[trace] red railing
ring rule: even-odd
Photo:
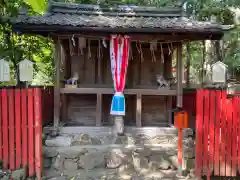
[[[13,170],[21,168],[27,168],[27,175],[30,177],[36,176],[39,180],[41,179],[42,165],[42,115],[44,103],[44,95],[46,96],[46,91],[41,88],[2,88],[0,91],[0,161],[2,161],[4,169],[8,169]],[[45,115],[46,117],[51,115]]]
[[[223,90],[197,90],[197,108],[196,131],[196,175],[201,176],[205,175],[209,177],[212,175],[217,176],[237,176],[237,169],[240,168],[240,97],[235,96],[228,98],[227,96],[227,92]]]

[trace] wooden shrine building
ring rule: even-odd
[[[191,41],[211,39],[209,40],[219,40],[223,35],[224,29],[220,25],[210,22],[201,22],[187,18],[183,6],[167,7],[162,8],[131,6],[117,6],[110,7],[95,5],[78,4],[56,3],[51,2],[48,11],[44,16],[29,16],[26,12],[21,14],[16,18],[10,19],[14,31],[29,34],[41,35],[52,38],[55,44],[55,54],[56,82],[54,92],[54,126],[58,127],[60,121],[64,121],[67,126],[104,126],[112,124],[112,117],[109,112],[113,93],[113,84],[109,48],[109,38],[111,34],[122,35],[128,35],[131,39],[128,66],[124,93],[126,97],[126,114],[124,118],[124,122],[126,126],[134,126],[138,127],[147,126],[153,126],[168,127],[172,122],[170,110],[172,109],[172,98],[177,96],[177,106],[182,107],[182,96],[183,88],[182,83],[183,69],[182,52],[184,43]],[[172,70],[173,65],[177,70],[176,77],[173,77]]]

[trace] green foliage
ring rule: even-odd
[[[12,78],[12,82],[6,83],[3,85],[8,85],[19,84],[18,77],[18,66],[17,66],[20,61],[24,59],[28,59],[35,62],[35,72],[37,79],[34,79],[33,82],[39,82],[36,84],[41,85],[50,84],[54,81],[52,80],[53,74],[53,57],[52,44],[51,40],[43,37],[37,36],[17,35],[16,33],[12,33],[10,26],[6,24],[2,24],[0,27],[0,58],[4,58],[10,61],[13,76]],[[1,2],[0,6],[1,14],[0,18],[4,16],[11,16],[13,17],[18,15],[20,8],[24,7],[29,9],[29,14],[36,13],[40,14],[43,13],[45,9],[47,4],[45,0],[33,0],[35,1],[27,0],[6,0]]]
[[[224,38],[225,42],[224,53],[224,62],[227,64],[229,68],[233,73],[240,72],[240,36],[240,27],[237,27],[237,28],[227,34]]]
[[[46,11],[47,5],[47,1],[45,0],[24,0],[25,3],[31,6],[34,11],[40,14],[42,14]]]

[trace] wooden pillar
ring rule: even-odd
[[[141,94],[137,94],[136,99],[136,125],[137,127],[141,127],[142,125],[142,95]]]
[[[172,80],[173,77],[172,72],[172,59],[173,55],[169,51],[167,52],[169,53],[165,54],[164,69],[164,77],[168,80]],[[172,96],[165,96],[166,107],[165,105],[167,112],[166,110],[166,115],[165,115],[167,119],[168,119],[166,123],[170,126],[172,126],[172,98],[173,100]],[[170,50],[173,51],[173,49]]]
[[[167,123],[168,123],[169,126],[172,126],[173,122],[172,124],[172,117],[173,119],[172,114],[172,107],[173,109],[172,104],[172,98],[173,100],[172,96],[166,96],[166,102],[165,100],[166,104],[166,110],[167,108],[166,116],[168,119]]]
[[[96,126],[101,126],[102,122],[102,94],[98,93],[97,95],[97,99],[96,112]]]
[[[190,43],[187,43],[186,47],[187,51],[187,75],[186,75],[187,77],[186,82],[188,88],[190,84],[190,67],[191,63],[190,50]]]
[[[183,78],[183,71],[182,73],[183,69],[182,54],[182,43],[179,43],[177,47],[177,75],[176,73],[177,79],[177,107],[178,107],[182,108],[183,91],[183,86],[182,82]]]
[[[182,78],[183,74],[182,72],[183,70],[182,53],[182,43],[179,43],[177,46],[177,107],[182,108],[183,102],[183,87],[182,83],[183,77]],[[177,174],[180,178],[183,174],[183,164],[185,164],[184,159],[184,155],[183,151],[179,149],[182,153],[182,154],[178,152],[179,153],[178,156],[180,155],[182,160],[178,167],[178,172]],[[181,138],[182,130],[179,129],[179,138]],[[183,142],[179,142],[182,140],[178,140],[180,141],[178,142],[183,144]],[[179,144],[178,147],[180,148]]]
[[[67,77],[67,73],[66,69],[67,67],[66,62],[67,64],[66,55],[65,47],[62,42],[60,45],[60,68],[62,72],[59,73],[61,73],[60,78],[60,82],[65,80],[65,77]],[[61,116],[62,121],[67,121],[68,117],[68,98],[67,94],[63,94],[59,96],[61,96],[61,112],[62,112]]]
[[[55,78],[54,95],[54,128],[56,128],[56,130],[59,126],[60,116],[60,71],[61,53],[61,45],[59,37],[55,42],[55,70],[56,74]]]

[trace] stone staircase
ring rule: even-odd
[[[177,130],[174,128],[134,128],[132,127],[126,128],[126,132],[125,136],[118,137],[113,135],[111,128],[105,127],[61,127],[57,136],[51,138],[51,128],[45,128],[44,153],[44,176],[50,178],[56,178],[69,179],[73,178],[78,179],[108,180],[112,179],[116,180],[120,179],[122,180],[129,179],[138,180],[142,179],[146,180],[155,179],[176,179],[177,167]],[[184,132],[184,160],[185,172],[188,174],[194,167],[195,148],[191,130],[187,128]]]

